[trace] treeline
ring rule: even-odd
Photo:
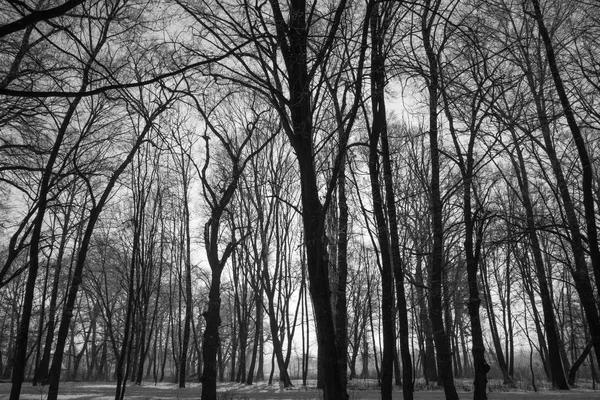
[[[288,387],[293,373],[305,382],[315,369],[325,399],[346,399],[349,379],[377,378],[383,399],[391,399],[394,385],[402,386],[404,398],[412,399],[416,378],[442,385],[447,399],[457,399],[455,377],[474,378],[473,398],[486,399],[488,376],[501,377],[505,385],[547,379],[554,388],[567,389],[583,378],[596,382],[600,355],[600,252],[597,233],[600,181],[598,173],[600,6],[594,2],[553,0],[467,0],[286,2],[208,1],[7,1],[0,5],[0,282],[0,375],[12,381],[11,399],[18,399],[24,381],[48,386],[48,399],[57,399],[60,380],[117,380],[116,399],[124,399],[127,382],[202,381],[202,400],[215,399],[217,380],[251,383],[276,377]]]

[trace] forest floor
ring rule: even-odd
[[[269,385],[264,383],[248,386],[241,384],[229,383],[219,384],[218,391],[218,400],[290,400],[294,399],[319,400],[323,397],[315,387],[302,388],[299,381],[294,388],[287,390],[280,389],[278,385]],[[140,386],[128,384],[125,394],[126,399],[153,400],[166,399],[200,399],[201,385],[194,383],[183,389],[179,389],[176,384],[155,383],[146,383]],[[513,389],[504,391],[494,386],[488,396],[489,400],[564,400],[579,399],[584,400],[600,399],[600,390],[580,389],[566,391],[544,390],[536,392],[521,391]],[[115,383],[63,382],[60,386],[59,400],[114,400]],[[355,387],[349,390],[350,400],[373,400],[381,398],[378,390],[366,384],[366,388]],[[24,385],[21,394],[21,400],[44,400],[47,396],[47,387],[37,387],[29,385]],[[444,400],[444,393],[440,390],[421,390],[415,392],[414,399],[419,400]],[[8,399],[11,387],[10,383],[0,383],[0,400]],[[461,400],[471,399],[473,394],[467,391],[463,391],[458,393]],[[394,389],[393,399],[403,399],[402,393],[400,389]]]

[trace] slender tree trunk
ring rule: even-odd
[[[567,390],[569,389],[564,373],[559,350],[560,345],[553,304],[548,284],[539,241],[536,231],[534,212],[529,192],[529,183],[525,165],[521,150],[515,135],[513,135],[518,161],[513,160],[515,171],[518,174],[519,184],[521,191],[523,204],[526,212],[526,221],[529,234],[529,238],[538,280],[544,318],[544,322],[548,347],[549,361],[551,372],[551,377],[553,386],[562,390]]]
[[[496,355],[500,369],[502,372],[504,380],[504,384],[510,384],[512,380],[511,379],[508,370],[508,366],[505,359],[497,326],[496,318],[493,306],[493,302],[489,285],[488,276],[485,266],[482,270],[482,289],[484,292],[484,297],[486,300],[487,312],[490,328],[490,332]]]
[[[256,381],[264,381],[265,377],[264,372],[264,343],[265,345],[264,330],[262,324],[262,317],[263,313],[261,310],[260,328],[258,332],[259,336],[258,364],[256,375]]]
[[[305,341],[303,344],[303,360],[304,358],[303,365],[304,365],[302,377],[303,387],[306,388],[308,375],[309,366],[310,350],[310,320],[308,316],[309,312],[308,299],[308,292],[306,282],[306,274],[305,261],[304,257],[305,253],[303,251],[301,255],[302,275],[302,279],[304,283],[303,288],[304,310],[304,314],[306,317],[306,328]]]
[[[70,217],[71,209],[70,207],[65,217],[63,232],[58,252],[50,298],[50,302],[48,310],[48,322],[43,354],[37,369],[37,380],[43,384],[47,384],[48,374],[53,341],[56,321],[56,311],[58,299],[60,276],[62,268],[65,249],[67,243],[68,231],[70,224]],[[75,240],[76,244],[81,236],[82,228],[78,228]],[[80,217],[83,219],[83,215]]]
[[[48,400],[56,400],[58,395],[58,390],[65,344],[79,288],[83,278],[83,273],[88,250],[90,246],[93,231],[103,209],[118,179],[125,169],[131,162],[152,126],[154,121],[166,108],[168,104],[163,104],[148,117],[147,122],[127,156],[113,173],[110,178],[95,207],[90,210],[89,219],[78,251],[77,258],[71,282],[63,310],[60,324],[57,336],[57,342],[49,376],[49,381]]]
[[[91,354],[89,366],[87,373],[86,381],[93,381],[97,380],[98,373],[96,370],[98,367],[98,339],[97,318],[95,318],[90,328],[92,333],[91,342],[91,348],[90,352]],[[97,304],[93,304],[93,314],[100,314],[100,306]]]
[[[42,239],[42,230],[48,202],[48,198],[52,185],[51,180],[54,167],[63,143],[63,139],[70,124],[72,118],[82,98],[79,96],[74,99],[69,106],[57,133],[50,155],[42,173],[39,187],[37,203],[37,213],[33,223],[33,227],[29,244],[29,259],[28,278],[26,282],[24,298],[15,349],[15,361],[13,367],[10,400],[18,400],[24,378],[27,356],[27,346],[29,335],[29,326],[33,304],[35,287],[39,266],[39,252]],[[88,83],[88,77],[92,61],[99,50],[100,46],[94,50],[83,72],[81,92],[86,90]]]
[[[510,268],[510,258],[512,255],[511,249],[512,245],[510,243],[506,256],[506,271],[505,280],[507,311],[507,320],[508,330],[506,340],[506,347],[507,345],[506,355],[508,359],[508,378],[510,379],[509,384],[514,385],[513,376],[514,378],[514,334],[512,310],[512,281],[511,276],[512,268]]]
[[[416,292],[419,304],[419,317],[422,325],[423,337],[423,354],[421,355],[421,359],[424,377],[426,382],[438,380],[434,344],[433,332],[427,306],[427,297],[424,290],[425,286],[423,278],[422,255],[417,255],[417,263],[415,275],[415,284]]]
[[[238,365],[237,361],[239,340],[239,333],[241,322],[241,307],[239,297],[239,271],[237,268],[236,255],[234,251],[231,258],[232,259],[233,281],[233,305],[229,304],[228,308],[229,308],[233,311],[229,313],[230,320],[228,324],[230,327],[230,364],[231,366],[229,376],[230,382],[235,382],[236,376],[236,369]],[[231,302],[231,296],[229,296],[229,302]]]
[[[587,344],[582,351],[579,357],[575,361],[571,367],[568,374],[568,385],[575,385],[576,374],[590,352],[592,346],[592,342],[590,340]]]
[[[238,326],[239,356],[239,361],[238,370],[236,378],[236,382],[243,382],[246,376],[247,371],[246,364],[246,354],[247,348],[248,334],[247,327],[249,322],[248,318],[243,318],[245,319],[238,322]],[[247,316],[247,311],[244,311],[243,314]]]
[[[279,326],[276,319],[276,312],[274,308],[274,302],[273,297],[274,293],[267,293],[268,301],[268,311],[271,330],[273,349],[280,375],[279,378],[285,388],[292,387],[293,385],[289,376],[286,364],[283,355],[283,348],[279,334]]]
[[[259,288],[255,289],[255,298],[254,298],[256,310],[255,333],[253,341],[252,352],[250,363],[247,376],[245,381],[246,385],[252,385],[253,383],[254,376],[258,351],[261,339],[263,319],[262,289],[262,285],[258,284]],[[260,270],[260,263],[258,267]],[[257,276],[261,276],[258,273]]]
[[[36,355],[35,360],[33,364],[34,371],[34,375],[32,381],[32,386],[37,386],[38,380],[39,365],[41,357],[42,347],[42,339],[44,331],[45,320],[46,312],[46,308],[45,308],[47,300],[50,270],[50,265],[48,261],[45,270],[44,277],[44,281],[41,299],[41,306],[39,319],[38,326],[38,331],[36,339],[37,346],[36,347]]]
[[[185,172],[186,168],[185,160],[181,159],[181,166],[184,171],[182,175],[183,183],[183,215],[185,252],[184,256],[185,268],[185,300],[186,304],[184,328],[179,366],[179,388],[185,388],[187,371],[186,368],[190,337],[191,324],[194,310],[193,309],[192,279],[191,274],[191,245],[190,222],[190,215],[188,201],[188,177]]]
[[[361,373],[360,377],[363,379],[367,379],[370,378],[369,367],[369,344],[367,332],[366,331],[363,337],[361,356],[362,362],[361,369]]]
[[[481,303],[478,281],[478,272],[480,265],[483,230],[484,223],[480,222],[478,231],[476,232],[476,221],[473,216],[472,203],[472,188],[474,176],[474,149],[478,131],[473,120],[468,128],[470,134],[466,154],[462,153],[457,132],[454,127],[454,122],[447,96],[445,87],[441,92],[445,102],[444,107],[457,154],[458,163],[462,178],[463,216],[465,228],[465,236],[464,245],[466,264],[468,288],[469,292],[468,309],[471,326],[473,365],[475,374],[473,400],[487,400],[487,377],[490,367],[485,358],[485,347],[479,310]]]
[[[88,350],[88,343],[90,342],[90,338],[92,331],[91,329],[88,329],[84,337],[83,343],[79,351],[74,352],[74,357],[72,375],[71,374],[72,380],[77,380],[77,377],[81,363],[81,361],[84,355]],[[97,317],[97,314],[91,314],[90,317],[91,319],[90,324],[94,324]],[[84,381],[84,378],[80,379]]]
[[[139,252],[141,221],[139,217],[140,208],[144,209],[138,203],[133,220],[134,225],[132,253],[129,271],[127,297],[127,306],[124,324],[124,329],[121,348],[115,369],[116,381],[116,385],[115,400],[123,400],[126,386],[125,383],[125,374],[124,369],[129,368],[126,363],[132,336],[133,325],[135,324],[135,286],[135,276]]]
[[[346,159],[345,156],[341,162],[338,177],[338,205],[339,211],[338,226],[337,249],[337,278],[336,293],[335,316],[336,342],[338,347],[340,380],[343,387],[347,386],[347,377],[348,361],[347,352],[348,346],[347,327],[348,323],[347,304],[347,286],[348,264],[347,256],[348,248],[348,209],[346,191],[346,184],[345,167]],[[343,143],[343,138],[340,136],[340,143]],[[339,151],[345,151],[345,149],[339,149]]]
[[[529,305],[533,319],[533,322],[535,327],[539,345],[537,348],[544,371],[548,380],[551,381],[551,373],[548,360],[548,348],[540,319],[539,312],[537,308],[537,301],[534,292],[534,285],[533,280],[534,274],[531,270],[528,259],[526,259],[521,263],[525,264],[522,268],[522,276],[525,277],[524,282],[524,289],[528,296],[529,300]],[[524,256],[528,258],[528,255]]]

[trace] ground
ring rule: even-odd
[[[269,386],[265,383],[249,386],[228,383],[219,385],[219,400],[257,400],[294,399],[317,400],[323,399],[319,392],[313,387],[304,390],[298,381],[291,390],[281,390],[278,385]],[[146,383],[140,386],[128,385],[125,396],[128,399],[148,400],[171,399],[200,399],[201,386],[195,383],[190,384],[188,388],[180,389],[174,384],[158,383]],[[600,399],[600,392],[587,389],[566,391],[558,391],[546,390],[538,392],[510,391],[492,391],[487,397],[491,400],[552,400],[556,399],[565,400],[584,400]],[[115,383],[97,383],[65,382],[60,385],[59,400],[114,400]],[[48,387],[36,387],[29,385],[23,385],[21,400],[45,400]],[[351,400],[373,400],[381,398],[379,392],[374,389],[361,390],[354,389],[349,392]],[[415,400],[444,400],[444,393],[440,390],[426,390],[415,392]],[[8,399],[11,387],[10,383],[0,383],[0,400]],[[473,394],[469,392],[459,392],[461,400],[471,399]],[[397,389],[394,393],[394,399],[402,399],[402,391]]]

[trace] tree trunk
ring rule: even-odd
[[[526,221],[528,230],[531,249],[534,259],[543,311],[546,336],[548,343],[548,350],[551,373],[551,377],[553,386],[561,390],[567,390],[569,389],[564,373],[559,350],[559,339],[554,312],[553,301],[551,297],[539,241],[536,231],[536,227],[533,206],[530,198],[529,189],[529,183],[526,168],[520,147],[517,140],[516,135],[513,134],[513,139],[518,159],[518,163],[513,158],[513,164],[518,177],[523,203],[526,213]]]
[[[371,55],[371,99],[373,116],[369,138],[369,173],[370,177],[373,207],[376,222],[381,261],[381,277],[382,293],[381,308],[383,331],[383,353],[381,365],[381,400],[392,400],[392,385],[395,342],[394,299],[394,287],[389,232],[384,212],[384,204],[380,182],[379,140],[386,132],[386,122],[384,97],[384,79],[383,36],[381,27],[382,21],[379,11],[379,6],[375,5],[370,23],[371,27],[372,48]]]
[[[544,22],[539,0],[532,0],[539,32],[545,47],[548,63],[555,86],[563,111],[576,146],[583,173],[582,180],[583,203],[585,212],[585,218],[587,225],[587,241],[595,279],[597,284],[600,282],[600,249],[598,243],[598,236],[596,224],[596,214],[594,208],[593,179],[593,169],[583,136],[578,125],[562,80],[551,38]],[[594,296],[589,280],[587,269],[583,269],[578,266],[577,271],[573,274],[586,314],[597,360],[600,364],[600,318],[597,308],[592,300]],[[578,232],[572,232],[572,240],[582,240]],[[575,253],[574,257],[583,257],[583,253]]]
[[[490,331],[499,367],[503,375],[504,380],[504,384],[511,384],[512,380],[509,374],[508,367],[505,359],[497,326],[494,309],[492,302],[493,301],[491,295],[486,268],[482,267],[482,288],[484,292],[484,297],[486,300],[488,318],[490,327]]]
[[[347,390],[339,369],[340,356],[336,342],[336,333],[331,302],[331,289],[329,283],[329,260],[325,227],[325,221],[334,185],[329,185],[324,204],[320,200],[320,189],[315,168],[313,112],[312,96],[313,92],[314,65],[309,69],[309,25],[306,1],[302,0],[293,0],[286,5],[287,17],[283,15],[278,1],[271,0],[271,4],[276,28],[283,51],[283,59],[286,67],[289,97],[283,106],[278,98],[275,102],[280,110],[289,109],[289,114],[280,115],[287,122],[286,133],[294,150],[299,165],[301,190],[302,218],[304,231],[309,287],[314,306],[318,346],[322,356],[324,370],[328,372],[324,383],[323,400],[348,399]],[[326,54],[338,31],[347,2],[343,1],[336,7],[322,54]],[[355,83],[355,95],[358,100],[361,96],[362,82],[362,69],[366,47],[366,32],[368,24],[364,25],[357,75],[359,77]],[[352,124],[359,104],[355,101],[347,126],[348,130]],[[342,158],[340,153],[335,161],[333,178],[337,177],[337,169]],[[316,67],[324,61],[317,56]],[[343,142],[349,138],[347,131]]]
[[[347,258],[348,246],[348,207],[346,193],[346,181],[345,170],[346,157],[343,157],[338,174],[338,205],[339,211],[338,226],[337,249],[337,278],[336,293],[335,316],[336,342],[338,347],[338,360],[341,384],[343,387],[347,387],[347,379],[348,359],[347,352],[348,346],[347,327],[348,323],[347,304],[347,288],[348,262]],[[343,143],[343,132],[340,132],[340,143]],[[339,152],[345,152],[345,149],[340,148]],[[338,112],[338,120],[341,121],[341,117]]]
[[[92,233],[103,209],[118,179],[125,169],[131,162],[152,126],[154,121],[166,108],[168,104],[163,104],[148,117],[147,122],[132,148],[130,150],[126,157],[112,174],[97,203],[90,211],[88,222],[78,251],[77,258],[66,300],[64,305],[60,324],[57,336],[57,342],[49,376],[49,381],[48,400],[56,400],[58,395],[58,390],[62,365],[62,360],[64,353],[64,348],[79,288],[82,282],[85,263],[87,255],[91,242]]]
[[[377,6],[375,6],[372,18],[378,18],[372,24],[372,35],[376,37],[372,46],[372,53],[376,53],[372,61],[372,80],[373,136],[380,136],[381,142],[381,151],[387,208],[387,218],[389,222],[390,252],[390,267],[393,272],[393,278],[389,281],[395,281],[396,295],[396,303],[398,311],[400,344],[400,353],[402,364],[403,398],[409,400],[413,399],[413,373],[409,342],[409,332],[408,313],[404,283],[404,269],[403,262],[400,252],[400,243],[396,207],[396,198],[394,190],[393,176],[388,137],[385,95],[385,58],[383,46],[385,31],[380,24],[388,24],[383,19],[390,19],[395,16],[389,10],[380,18],[377,11]],[[375,135],[375,118],[379,119],[379,134]],[[394,354],[396,354],[395,335],[394,333]]]
[[[37,386],[38,380],[39,363],[40,363],[42,347],[42,339],[44,331],[46,311],[45,307],[47,300],[50,270],[50,264],[48,260],[45,270],[43,287],[40,301],[41,303],[39,320],[38,325],[38,331],[36,337],[36,356],[32,367],[34,368],[34,375],[32,381],[32,386]],[[52,244],[52,248],[55,246]],[[1,371],[1,364],[0,369]],[[0,355],[1,358],[1,352]]]
[[[425,285],[423,280],[422,255],[418,254],[417,257],[417,263],[415,275],[415,285],[419,306],[419,318],[422,324],[423,338],[423,354],[421,354],[421,359],[424,377],[426,382],[438,380],[434,344],[433,332],[430,318],[428,314],[427,297],[424,291]]]
[[[61,273],[66,242],[68,235],[68,228],[70,225],[70,210],[66,215],[63,232],[60,245],[55,268],[53,281],[47,318],[48,322],[46,335],[43,354],[37,369],[37,381],[43,384],[47,384],[51,353],[56,321],[56,310],[57,306],[60,277]],[[81,236],[81,228],[79,228],[75,240],[76,244]]]
[[[193,309],[192,279],[191,274],[191,245],[190,222],[190,216],[188,200],[188,178],[185,172],[185,161],[181,160],[183,172],[182,174],[183,186],[183,213],[185,253],[184,255],[185,269],[185,299],[186,305],[184,327],[179,364],[179,388],[185,388],[187,371],[186,366],[189,346],[191,325],[194,310]]]
[[[123,371],[129,367],[126,362],[128,359],[127,355],[131,347],[133,332],[135,321],[135,280],[136,268],[138,261],[140,238],[140,229],[141,221],[139,217],[140,206],[138,203],[133,220],[134,226],[133,239],[133,243],[131,259],[129,270],[127,297],[127,304],[123,335],[121,348],[115,369],[116,381],[116,385],[115,400],[123,400],[126,387],[125,383],[127,372]]]
[[[576,360],[571,367],[568,374],[568,384],[573,386],[575,383],[576,375],[580,367],[583,363],[590,352],[593,342],[589,341],[578,358]]]
[[[293,386],[287,370],[287,367],[283,355],[283,348],[279,334],[279,326],[276,319],[276,312],[274,308],[274,302],[273,297],[274,293],[267,293],[268,301],[268,312],[272,338],[273,350],[276,359],[280,374],[279,378],[286,389]]]
[[[458,135],[454,127],[454,122],[448,101],[448,95],[444,87],[442,94],[444,100],[444,108],[457,154],[458,163],[462,178],[463,217],[465,229],[464,245],[466,264],[468,288],[469,292],[468,309],[471,326],[473,365],[475,374],[473,400],[487,400],[487,377],[490,367],[485,358],[485,347],[479,310],[481,303],[478,284],[478,272],[480,264],[483,230],[484,222],[479,221],[479,230],[475,231],[477,222],[474,217],[472,207],[472,188],[474,177],[474,167],[475,163],[474,150],[478,132],[476,121],[469,121],[469,139],[466,154],[463,154]],[[476,115],[476,110],[472,110],[472,114]]]
[[[423,42],[428,62],[428,81],[427,85],[429,98],[429,130],[431,161],[431,179],[430,187],[431,193],[430,204],[433,242],[430,278],[430,313],[436,347],[439,380],[443,384],[446,400],[458,400],[458,395],[455,387],[452,366],[452,358],[449,339],[444,328],[442,297],[442,287],[444,271],[444,247],[443,206],[440,187],[440,153],[438,147],[438,83],[438,60],[431,41],[435,12],[430,13],[432,5],[431,0],[426,0],[423,9],[423,13],[421,17],[421,31],[423,38]],[[438,1],[435,1],[434,8],[438,7]]]
[[[253,385],[254,374],[256,365],[257,356],[262,334],[263,315],[262,292],[262,287],[259,283],[258,285],[260,288],[255,289],[255,303],[256,311],[255,332],[252,349],[252,353],[248,370],[246,381],[245,380],[246,385]],[[260,263],[257,268],[260,269]],[[258,273],[257,276],[261,276]]]
[[[218,368],[217,363],[217,356],[220,345],[220,341],[218,329],[221,323],[220,312],[221,299],[220,296],[220,288],[221,270],[218,264],[215,268],[211,268],[212,272],[208,303],[208,308],[203,314],[206,323],[203,337],[202,354],[203,358],[202,387],[202,391],[201,400],[216,400],[217,396],[216,388]]]
[[[37,213],[33,223],[33,227],[29,244],[29,259],[28,278],[26,282],[22,309],[16,343],[15,355],[12,376],[12,384],[10,396],[10,400],[18,400],[24,378],[27,356],[27,346],[29,335],[29,326],[33,304],[35,287],[39,266],[39,254],[43,223],[48,203],[48,197],[52,186],[51,181],[52,173],[66,134],[72,118],[83,97],[78,96],[70,104],[60,126],[48,160],[43,171],[39,186],[37,205]],[[84,69],[82,79],[82,84],[80,92],[84,92],[88,84],[88,78],[92,63],[100,47],[92,51],[91,57]]]

